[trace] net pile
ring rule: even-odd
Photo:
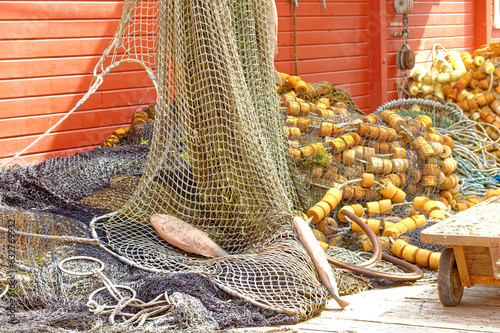
[[[75,277],[62,273],[56,266],[62,259],[77,255],[90,255],[104,261],[104,271],[112,283],[133,288],[145,303],[167,292],[173,311],[152,325],[175,330],[209,331],[219,328],[289,323],[310,318],[324,308],[329,297],[327,290],[320,284],[311,260],[298,240],[291,224],[294,209],[303,208],[293,169],[287,155],[278,100],[274,88],[274,76],[264,1],[126,1],[116,37],[95,69],[101,71],[88,94],[94,92],[108,72],[123,62],[138,62],[148,72],[157,90],[156,106],[134,115],[136,123],[129,129],[115,132],[100,149],[70,157],[53,159],[33,166],[4,169],[0,174],[2,230],[16,229],[14,246],[5,239],[0,250],[5,270],[7,252],[16,252],[14,270],[20,277],[13,294],[0,300],[5,307],[12,301],[20,313],[17,319],[31,326],[9,327],[7,313],[1,319],[6,329],[42,330],[57,326],[78,330],[127,331],[126,327],[111,327],[104,324],[105,317],[89,317],[86,304],[88,294],[103,284],[95,277]],[[150,215],[159,213],[174,215],[203,231],[229,253],[229,257],[209,259],[188,255],[159,238],[149,222]],[[340,291],[352,290],[357,278],[350,276],[348,281]],[[82,263],[72,268],[76,271],[92,269]]]

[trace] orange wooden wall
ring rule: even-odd
[[[48,129],[73,107],[87,91],[93,77],[93,69],[104,50],[111,41],[121,16],[122,1],[96,1],[79,0],[75,1],[0,1],[0,163],[27,146]],[[52,133],[31,149],[19,163],[24,164],[40,161],[50,157],[69,155],[97,147],[113,130],[130,122],[131,115],[138,107],[155,100],[155,91],[145,73],[136,66],[128,65],[117,69],[108,74],[98,91]]]
[[[111,41],[121,14],[122,1],[79,0],[69,1],[0,1],[0,162],[24,148],[66,114],[88,89],[92,78],[92,71],[101,54]],[[322,0],[298,0],[296,11],[298,74],[308,82],[328,81],[348,92],[361,109],[369,113],[382,103],[397,98],[395,81],[402,79],[395,65],[395,57],[402,44],[402,38],[391,35],[401,30],[402,15],[394,13],[393,0],[327,0],[325,10]],[[97,147],[113,130],[128,123],[131,115],[137,108],[154,100],[155,92],[145,72],[134,66],[119,68],[105,77],[104,83],[86,103],[50,135],[32,149],[20,162],[24,164],[43,160],[48,157],[63,156]],[[438,43],[449,49],[471,51],[490,40],[500,40],[500,31],[492,28],[493,0],[414,0],[414,9],[409,15],[410,47],[416,52],[417,66],[430,66],[432,45]],[[289,0],[276,0],[279,17],[279,52],[275,65],[280,72],[295,73],[293,3]]]
[[[322,1],[299,1],[296,14],[298,75],[307,82],[327,81],[346,90],[351,95],[358,106],[364,109],[368,108],[368,41],[367,18],[367,0],[339,1],[326,1],[326,10],[323,6]],[[278,21],[278,40],[279,52],[275,60],[275,64],[278,71],[295,74],[294,53],[294,32],[293,3],[288,0],[276,0],[279,20]]]

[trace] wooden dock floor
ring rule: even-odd
[[[445,307],[440,303],[437,291],[437,285],[429,284],[397,287],[393,288],[372,290],[345,297],[351,304],[347,309],[341,310],[332,299],[326,308],[319,316],[295,325],[283,327],[272,327],[255,329],[233,330],[233,332],[305,332],[309,333],[330,332],[354,333],[386,332],[397,333],[401,332],[422,333],[491,332],[500,333],[500,286],[475,285],[471,288],[465,288],[461,304],[457,307]]]

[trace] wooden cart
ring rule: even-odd
[[[463,294],[464,287],[471,287],[476,284],[493,285],[500,285],[500,197],[493,197],[422,231],[421,236],[422,243],[441,244],[451,246],[442,252],[438,271],[438,292],[441,303],[446,306],[458,306]]]

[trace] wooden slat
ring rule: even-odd
[[[474,25],[450,25],[446,26],[419,27],[409,27],[411,39],[416,40],[423,38],[431,38],[447,36],[474,36]],[[392,34],[402,30],[399,28],[388,28],[385,32],[386,39],[396,38],[391,36]],[[446,31],[446,35],[443,35],[443,31]]]
[[[372,0],[368,2],[368,29],[370,44],[369,42],[368,54],[369,88],[370,92],[369,105],[370,109],[374,110],[384,102],[387,94],[387,75],[385,55],[387,54],[387,38],[383,35],[383,30],[386,25],[386,12],[382,10],[385,6],[384,0]]]
[[[29,78],[53,76],[73,75],[78,74],[88,74],[92,73],[95,66],[101,57],[98,56],[91,57],[52,58],[36,59],[12,60],[6,60],[0,61],[0,80],[4,79],[21,78]],[[116,69],[113,71],[135,71],[142,70],[141,66],[135,63],[123,63]]]
[[[366,9],[367,7],[366,2],[362,1],[344,2],[337,2],[339,1],[332,2],[328,1],[326,10],[321,1],[305,2],[299,0],[299,6],[296,11],[297,17],[326,16],[330,17],[335,16],[361,16],[366,15]],[[284,2],[276,2],[277,12],[280,17],[293,16],[292,5],[288,0]]]
[[[96,148],[100,145],[91,145],[93,146],[82,147],[70,149],[56,150],[44,153],[30,154],[26,154],[9,164],[11,164],[23,166],[42,162],[49,158],[53,158],[71,156],[77,153],[91,150]],[[0,158],[0,164],[2,164],[8,160],[8,158]]]
[[[110,20],[94,20],[83,21],[79,20],[63,21],[33,21],[29,22],[15,21],[4,21],[0,22],[0,38],[4,40],[11,39],[36,39],[59,38],[92,37],[113,36],[119,23],[119,19],[112,19]]]
[[[315,82],[326,81],[338,86],[343,84],[364,82],[368,82],[368,72],[365,70],[355,70],[351,71],[334,71],[318,73],[314,74],[304,73],[299,73],[302,79],[308,82]],[[280,71],[287,73],[291,73],[293,70],[293,66],[291,63],[286,66],[280,66],[283,64],[277,64],[276,68]]]
[[[464,246],[463,249],[468,270],[470,275],[487,276],[493,276],[493,270],[491,257],[490,252],[488,247],[480,246]]]
[[[412,12],[409,16],[409,25],[410,29],[413,27],[431,26],[440,25],[438,26],[459,25],[469,25],[474,24],[475,20],[473,13],[466,12],[459,15],[448,15],[448,13],[432,13],[417,14]],[[388,15],[387,23],[388,21],[388,27],[392,27],[389,23],[398,23],[402,24],[402,16],[400,15]],[[387,5],[389,7],[393,6],[393,2]],[[400,27],[402,30],[402,25]]]
[[[353,29],[365,29],[367,25],[367,20],[366,16],[344,16],[330,17],[319,16],[315,17],[298,17],[296,21],[297,23],[297,29],[301,31],[314,31],[327,30],[331,31]],[[289,32],[293,31],[293,18],[287,17],[280,17],[278,21],[278,25],[280,32]]]
[[[98,127],[113,126],[118,123],[125,123],[130,122],[131,115],[138,108],[135,106],[107,109],[102,110],[96,109],[88,111],[76,111],[72,114],[54,130],[54,133],[59,132],[91,128]],[[3,128],[0,132],[0,139],[11,137],[17,137],[22,136],[42,134],[60,120],[65,114],[59,114],[57,115],[45,115],[33,117],[12,118],[0,120],[0,128]]]
[[[409,20],[411,20],[411,15],[418,14],[427,14],[431,13],[436,14],[455,14],[474,13],[475,7],[475,3],[472,1],[468,1],[466,2],[462,1],[450,2],[435,1],[431,2],[420,2],[414,6],[410,15]]]
[[[363,96],[351,96],[355,104],[365,113],[369,113],[370,108],[369,105],[369,96],[367,95]]]
[[[93,77],[92,75],[76,75],[72,76],[68,76],[44,78],[5,80],[0,80],[0,98],[6,98],[48,95],[83,92],[87,92]],[[113,73],[107,75],[99,90],[123,89],[153,86],[145,71],[133,71],[135,72]]]
[[[2,1],[0,4],[0,20],[57,20],[72,19],[76,17],[80,19],[120,19],[123,6],[123,1],[104,1],[97,3],[93,2],[77,1],[72,2],[62,1]]]
[[[300,60],[321,59],[334,58],[351,57],[366,56],[368,53],[368,43],[343,43],[341,44],[324,44],[320,46],[312,45],[302,45],[298,46],[297,51],[298,57]],[[276,62],[285,61],[289,61],[294,59],[294,50],[293,46],[283,46],[279,48],[279,52],[275,59]]]
[[[119,20],[115,19],[112,20],[88,20],[84,21],[80,20],[62,21],[0,21],[0,38],[5,40],[28,39],[66,38],[87,37],[99,37],[104,36],[109,37],[114,35],[118,26]],[[135,32],[135,36],[147,36],[148,32],[139,30]],[[153,21],[148,22],[144,21],[143,23],[153,24]]]
[[[479,47],[483,44],[490,44],[491,40],[491,25],[492,21],[491,18],[493,13],[491,4],[491,0],[476,0],[475,5],[475,38],[476,36],[475,46]],[[497,5],[495,4],[495,8],[498,16],[498,8],[496,8]]]
[[[348,41],[352,43],[367,42],[368,40],[368,30],[357,30],[353,31],[344,30],[333,33],[328,31],[304,32],[297,32],[297,41],[298,45],[318,45],[329,44],[344,43]],[[278,34],[278,46],[287,45],[293,45],[294,39],[293,32],[283,32]]]
[[[87,146],[95,146],[100,144],[110,135],[112,131],[120,127],[126,126],[128,124],[117,124],[112,126],[102,127],[49,134],[36,145],[29,150],[27,154],[42,153],[56,150],[75,149]],[[0,139],[0,147],[2,147],[2,156],[7,157],[12,156],[32,143],[38,136],[27,136],[25,137],[21,137],[4,139]]]
[[[440,37],[423,39],[419,41],[410,39],[409,39],[408,43],[413,50],[431,50],[434,44],[438,43],[439,44],[446,48],[471,49],[475,48],[473,47],[475,38],[472,36],[444,36]],[[388,40],[388,50],[397,50],[402,46],[402,41],[398,40]]]
[[[90,56],[101,56],[103,52],[112,41],[112,37],[96,37],[94,38],[48,39],[38,40],[0,40],[0,60],[7,59],[27,59],[53,57]]]
[[[368,67],[368,56],[360,57],[346,58],[328,58],[324,59],[302,60],[299,65],[299,75],[302,73],[312,74],[317,73],[321,73],[328,69],[333,68],[338,71],[347,71],[351,70],[353,71],[367,69]],[[293,66],[293,62],[281,62],[281,64],[288,64],[288,66]]]
[[[56,95],[40,97],[32,97],[0,100],[0,119],[4,119],[12,117],[21,117],[42,115],[47,114],[66,113],[82,98],[84,94],[67,94],[63,95]],[[98,91],[89,98],[82,106],[80,110],[87,110],[119,107],[125,105],[142,105],[152,103],[156,98],[156,93],[155,89],[151,87],[144,88],[104,91]]]

